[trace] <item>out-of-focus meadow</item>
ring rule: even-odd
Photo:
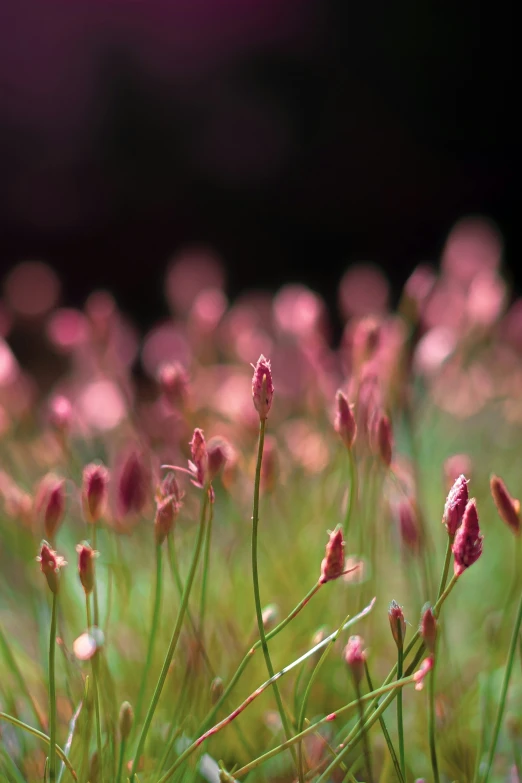
[[[490,474],[499,474],[515,497],[521,488],[519,462],[522,416],[522,302],[511,292],[502,263],[502,240],[493,226],[475,219],[457,223],[447,240],[437,269],[423,264],[412,273],[394,309],[385,275],[373,265],[351,266],[339,282],[338,301],[344,330],[338,346],[332,343],[331,315],[319,295],[299,284],[285,286],[273,296],[256,289],[229,302],[220,265],[210,252],[187,251],[172,262],[164,281],[165,309],[145,335],[118,306],[118,292],[94,291],[80,310],[68,307],[53,269],[39,263],[20,264],[5,277],[0,315],[0,711],[49,735],[48,654],[52,596],[36,557],[46,530],[67,565],[60,569],[56,617],[56,739],[81,781],[116,780],[121,737],[120,704],[129,701],[136,715],[123,752],[124,776],[136,773],[142,783],[161,780],[191,742],[241,704],[269,675],[259,649],[209,725],[206,719],[249,648],[259,639],[252,581],[251,538],[259,417],[252,400],[252,366],[261,354],[270,359],[275,392],[267,420],[260,488],[258,563],[266,633],[289,614],[319,580],[329,532],[345,524],[345,554],[354,570],[325,584],[268,646],[276,673],[375,600],[372,610],[336,641],[311,686],[301,728],[298,719],[316,655],[280,678],[278,684],[292,735],[358,697],[343,651],[350,632],[362,636],[374,689],[382,683],[398,658],[387,610],[393,599],[404,609],[407,643],[415,634],[425,602],[436,602],[449,534],[441,522],[447,493],[458,475],[465,474],[484,537],[482,557],[459,577],[440,614],[434,711],[436,746],[441,781],[474,781],[484,776],[522,583],[520,535],[501,520],[490,493]],[[285,740],[273,692],[269,688],[174,770],[171,780],[217,780],[217,760],[232,773]],[[178,470],[176,492],[164,488],[165,464],[187,468],[194,428],[202,428],[209,449],[218,442],[225,465],[213,482],[214,502],[175,652],[135,770],[129,767],[179,613],[183,588],[189,579],[206,487]],[[427,691],[403,687],[405,779],[433,779]],[[47,745],[8,719],[0,720],[0,773],[6,781],[43,780]],[[521,779],[522,684],[518,659],[513,669],[492,766],[491,780]],[[375,781],[400,779],[381,727],[376,722],[331,778],[369,780],[369,756]],[[356,709],[303,739],[301,777],[321,775],[360,716]],[[92,544],[96,527],[96,597],[103,638],[89,630],[75,547],[85,539]],[[96,523],[89,516],[82,470],[93,461],[109,468],[108,503]],[[340,388],[353,406],[358,431],[351,452],[334,429],[336,391]],[[253,780],[293,780],[297,775],[292,754],[284,750],[250,772]],[[386,413],[394,429],[390,466],[372,436],[372,420]],[[97,663],[103,772],[92,759],[98,746],[92,688]],[[170,529],[163,543],[158,536],[158,506],[175,493]],[[153,621],[159,562],[161,591],[147,681],[142,685]],[[392,744],[397,748],[397,715],[394,702],[383,714]],[[53,509],[50,484],[60,498]]]

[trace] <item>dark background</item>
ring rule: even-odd
[[[515,230],[514,160],[516,156],[514,107],[518,99],[513,71],[515,17],[501,3],[421,2],[358,3],[342,0],[19,0],[0,7],[0,270],[3,275],[17,260],[42,259],[55,265],[64,281],[66,301],[79,305],[94,286],[112,288],[122,306],[145,324],[164,310],[161,278],[168,260],[187,243],[209,243],[225,260],[231,296],[250,286],[277,287],[287,281],[302,281],[319,290],[333,305],[337,281],[349,262],[369,259],[382,265],[397,290],[418,261],[436,260],[449,229],[460,216],[479,213],[495,220],[506,240],[506,263],[518,286],[521,282],[516,263],[520,249],[519,232]]]

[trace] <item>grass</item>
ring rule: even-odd
[[[190,352],[190,386],[177,364],[158,382],[138,377],[117,353],[124,317],[115,310],[112,330],[101,340],[87,311],[87,341],[73,347],[55,378],[46,373],[58,348],[51,343],[37,365],[20,368],[0,393],[5,422],[0,448],[0,780],[156,783],[218,780],[210,759],[221,763],[221,780],[411,781],[415,779],[491,783],[522,774],[522,678],[520,539],[514,516],[504,525],[489,491],[490,474],[501,475],[515,495],[519,487],[518,453],[522,434],[519,395],[522,362],[514,344],[505,341],[507,317],[502,310],[486,325],[470,320],[456,328],[451,349],[431,370],[422,342],[438,325],[422,321],[426,300],[414,310],[404,297],[396,313],[348,323],[349,344],[335,354],[316,323],[314,333],[298,330],[283,332],[276,319],[265,324],[264,338],[274,362],[257,364],[250,394],[251,371],[227,328],[202,335],[193,321],[172,317]],[[484,552],[456,578],[450,537],[441,521],[451,480],[463,471],[477,506]],[[55,528],[53,546],[69,563],[54,575],[60,589],[52,593],[36,560],[46,523],[45,497],[37,502],[39,481],[50,471],[65,479],[66,509]],[[95,461],[110,466],[109,492],[89,507],[83,467]],[[80,583],[74,547],[85,539],[98,551],[92,591]],[[353,405],[356,439],[339,438],[334,421],[337,386]],[[434,665],[417,629],[425,602],[432,604],[438,622]],[[362,637],[364,677],[355,676],[343,653],[351,633]],[[324,549],[339,525],[345,530],[344,558],[334,562]],[[392,599],[403,609],[406,630],[393,636],[387,612]],[[59,393],[71,400],[68,415],[58,421],[47,415]],[[37,381],[30,406],[16,406],[29,370]],[[101,378],[106,385],[96,407],[84,402]],[[387,426],[375,424],[384,411],[392,423],[393,439],[386,444]],[[273,603],[278,609],[268,623],[262,610]],[[178,466],[168,484],[162,464]],[[451,283],[447,268],[435,287]]]

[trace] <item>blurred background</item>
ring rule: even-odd
[[[110,288],[136,321],[147,324],[165,310],[162,284],[168,261],[188,247],[211,248],[224,262],[229,296],[254,286],[274,290],[284,283],[298,280],[319,291],[334,308],[339,277],[353,261],[374,261],[384,269],[396,293],[417,263],[437,259],[452,224],[463,215],[485,215],[495,222],[506,242],[504,260],[516,285],[520,284],[512,170],[515,157],[513,49],[514,20],[502,3],[352,3],[340,0],[17,0],[0,6],[0,277],[21,260],[43,260],[54,266],[63,282],[63,300],[79,306],[93,288]]]

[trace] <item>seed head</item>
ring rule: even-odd
[[[442,521],[446,528],[450,537],[454,537],[461,524],[468,500],[468,481],[462,473],[455,481],[446,499]]]
[[[41,481],[36,494],[35,507],[38,516],[43,519],[43,524],[46,537],[50,540],[54,540],[56,533],[62,522],[65,512],[65,480],[58,477],[52,474],[47,474]]]
[[[83,542],[75,547],[78,554],[78,569],[80,580],[86,594],[87,595],[91,593],[94,587],[94,561],[99,553],[92,549],[90,545],[86,542]]]
[[[40,552],[36,559],[40,563],[41,571],[45,576],[50,590],[56,595],[59,590],[59,570],[67,564],[64,558],[55,552],[47,541],[42,541]]]
[[[124,701],[120,707],[119,718],[119,726],[120,736],[122,740],[128,739],[131,731],[134,719],[134,713],[131,705],[128,701]]]
[[[402,649],[403,648],[406,631],[406,624],[402,607],[393,599],[389,607],[388,614],[392,635],[396,644],[398,649]]]
[[[351,670],[356,684],[358,685],[361,681],[364,675],[366,656],[365,652],[363,649],[363,639],[359,636],[351,636],[345,648],[344,654],[345,660]]]
[[[347,449],[350,450],[354,444],[357,428],[352,406],[349,405],[346,397],[341,390],[338,390],[336,396],[336,412],[334,426],[335,431],[337,432]]]
[[[84,467],[82,485],[82,505],[86,521],[90,523],[95,523],[103,516],[106,507],[108,494],[109,472],[107,468],[101,464],[91,463]]]
[[[271,363],[261,354],[257,363],[254,368],[254,372],[252,382],[252,393],[254,405],[259,415],[261,421],[265,421],[271,408],[274,391],[271,368]]]
[[[421,616],[421,621],[419,631],[422,638],[429,653],[434,653],[437,634],[437,626],[438,624],[430,604],[428,603],[423,608]]]
[[[329,541],[326,546],[325,556],[321,564],[321,573],[319,581],[322,584],[340,577],[344,572],[344,552],[345,544],[343,536],[342,527],[338,526],[330,535]]]
[[[483,537],[480,533],[479,523],[476,505],[476,501],[473,497],[467,503],[463,518],[461,525],[457,531],[452,548],[454,555],[454,571],[455,575],[459,576],[469,567],[478,560],[482,553],[483,545]]]
[[[497,508],[500,517],[510,528],[515,535],[519,535],[521,531],[520,508],[520,504],[519,500],[512,498],[508,491],[506,486],[502,479],[495,475],[492,475],[490,481],[490,487],[493,499]]]

